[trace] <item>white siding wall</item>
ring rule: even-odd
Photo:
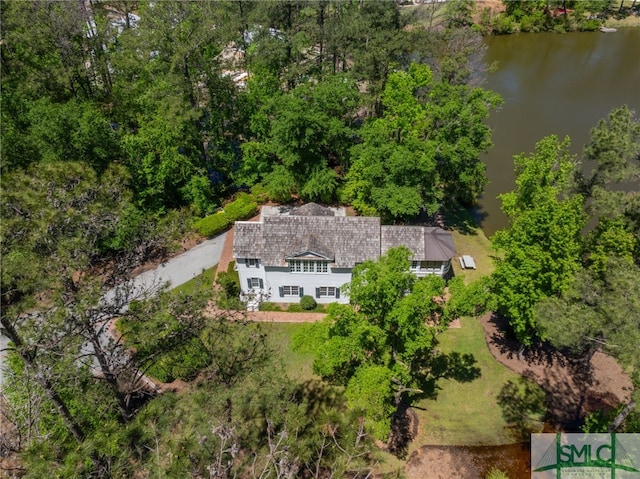
[[[340,292],[340,298],[332,297],[316,298],[316,288],[323,287],[333,287],[338,288],[351,281],[351,269],[332,270],[329,266],[329,273],[291,273],[288,267],[281,268],[269,267],[266,270],[266,280],[265,287],[270,289],[271,296],[270,301],[274,302],[293,303],[298,303],[301,297],[289,296],[280,297],[279,294],[281,286],[297,286],[303,288],[304,295],[310,295],[319,303],[326,304],[335,302],[344,303],[348,303],[348,298]]]
[[[262,281],[263,286],[266,286],[267,282],[266,280],[265,269],[261,262],[259,260],[257,266],[248,267],[246,258],[238,258],[236,261],[236,268],[239,274],[240,287],[244,293],[249,292],[248,279],[253,278],[257,278]]]
[[[243,293],[249,292],[248,279],[257,278],[262,281],[262,288],[253,288],[254,293],[266,293],[266,301],[286,303],[298,303],[301,295],[280,297],[280,288],[284,286],[297,286],[303,289],[303,294],[312,296],[319,303],[326,304],[336,302],[347,304],[349,299],[341,291],[339,297],[316,297],[316,288],[323,287],[334,287],[338,289],[351,280],[351,269],[333,269],[329,266],[329,273],[291,273],[288,267],[264,267],[260,261],[256,267],[248,266],[245,258],[238,258],[236,264]],[[445,275],[450,267],[450,262],[443,262],[440,269],[434,273],[417,270],[411,271],[419,277],[423,277],[428,274]]]

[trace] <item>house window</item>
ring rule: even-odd
[[[291,296],[299,296],[299,297],[303,296],[304,292],[304,291],[303,287],[295,286],[280,286],[279,289],[279,295],[280,297]]]
[[[319,287],[315,289],[316,298],[325,298],[329,297],[334,298],[340,298],[340,289],[336,287],[330,286],[326,286],[324,287]]]
[[[424,262],[424,268],[428,270],[429,271],[439,271],[441,268],[441,263],[436,261],[426,261],[428,262]]]
[[[256,267],[256,269],[259,265],[259,260],[256,258],[247,258],[245,263],[247,267]]]
[[[297,273],[328,273],[328,261],[308,260],[289,260],[289,271]]]
[[[262,286],[262,282],[260,278],[253,277],[255,278],[248,278],[247,280],[249,288],[249,289],[256,288],[261,288]]]
[[[299,286],[283,286],[282,289],[282,295],[285,296],[299,296],[300,294]]]
[[[441,268],[441,263],[437,261],[411,261],[411,271],[425,271],[430,272],[439,271]]]
[[[334,287],[319,287],[318,290],[318,296],[321,297],[335,297],[336,295],[336,288]]]

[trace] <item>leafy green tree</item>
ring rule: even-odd
[[[141,474],[187,477],[199,477],[209,475],[212,471],[219,477],[297,477],[301,476],[320,477],[326,474],[349,475],[356,478],[365,477],[370,469],[368,455],[372,448],[370,440],[357,422],[337,409],[344,406],[341,401],[334,405],[329,398],[335,396],[335,392],[318,387],[314,396],[288,379],[273,356],[269,355],[271,359],[261,366],[248,371],[246,379],[236,384],[226,385],[214,380],[202,381],[178,394],[163,395],[143,409],[132,425],[130,434],[137,434],[137,442],[149,448],[152,454],[131,454],[132,468]],[[237,322],[236,329],[258,329]]]
[[[379,213],[390,219],[405,219],[418,214],[425,209],[431,215],[438,210],[445,194],[466,203],[472,203],[481,191],[486,182],[484,166],[478,156],[491,145],[490,131],[482,122],[491,107],[497,106],[500,97],[492,93],[463,86],[453,86],[433,80],[432,72],[427,65],[412,64],[408,72],[396,71],[389,76],[382,100],[384,109],[381,117],[370,119],[359,132],[364,141],[352,148],[353,164],[347,176],[346,192],[356,209],[367,214]]]
[[[491,110],[496,108],[503,102],[498,94],[480,88],[461,85],[454,86],[441,82],[436,84],[429,94],[429,101],[426,105],[427,114],[432,130],[426,137],[433,142],[437,150],[436,157],[440,179],[443,183],[445,195],[455,198],[465,205],[473,204],[487,182],[484,162],[479,157],[492,146],[491,131],[484,123]]]
[[[174,208],[185,204],[185,197],[195,200],[198,196],[198,185],[206,188],[208,184],[200,185],[193,182],[193,177],[205,175],[198,162],[198,151],[194,144],[197,133],[189,117],[180,116],[172,118],[161,116],[146,116],[140,119],[138,131],[125,134],[122,139],[122,148],[131,174],[139,205],[147,210],[163,213],[169,208]],[[169,99],[165,104],[168,109],[171,105]],[[170,89],[170,85],[165,84],[166,89]]]
[[[352,73],[357,80],[367,82],[367,90],[376,114],[381,114],[381,107],[380,98],[385,88],[388,76],[393,70],[394,64],[407,65],[409,56],[412,49],[406,29],[410,17],[401,15],[398,3],[391,1],[381,2],[360,2],[353,18],[345,25],[348,42],[346,46],[347,58],[353,61]]]
[[[616,257],[633,264],[635,252],[638,248],[638,238],[620,218],[609,220],[602,218],[594,230],[588,235],[586,244],[587,256],[587,263],[590,269],[597,273],[606,274],[607,263],[611,257]]]
[[[260,72],[267,72],[280,78],[286,85],[286,89],[290,90],[310,76],[316,76],[318,72],[318,66],[315,48],[318,28],[316,8],[321,7],[321,2],[274,1],[270,0],[255,5],[251,12],[250,16],[253,23],[242,35],[251,37],[250,42],[246,49],[248,67],[253,71]]]
[[[156,212],[192,203],[197,214],[206,214],[218,203],[228,184],[230,169],[236,161],[239,137],[244,130],[244,100],[231,79],[223,75],[222,49],[235,37],[230,24],[224,20],[227,10],[219,3],[150,2],[141,5],[139,11],[140,19],[136,28],[126,29],[118,36],[118,54],[112,61],[114,73],[113,95],[116,101],[113,111],[122,132],[124,148],[138,198],[142,205]],[[221,28],[210,28],[213,23]]]
[[[436,299],[444,294],[444,280],[434,276],[417,279],[409,270],[409,252],[405,247],[391,250],[377,262],[368,261],[354,268],[352,282],[344,288],[350,299],[350,305],[332,304],[327,317],[323,322],[306,326],[294,340],[296,348],[312,350],[317,354],[313,364],[314,371],[328,381],[346,386],[345,393],[350,407],[365,414],[367,429],[380,439],[386,439],[391,429],[391,414],[404,402],[420,396],[432,393],[433,382],[442,371],[436,373],[433,367],[435,337],[446,325],[442,320],[445,306]]]
[[[640,331],[638,310],[640,305],[637,295],[630,294],[640,277],[640,269],[630,261],[619,258],[609,257],[606,263],[606,270],[599,274],[585,269],[580,271],[571,285],[561,297],[547,298],[539,304],[536,310],[536,320],[540,327],[544,337],[558,347],[565,348],[589,361],[594,352],[601,349],[619,358],[623,364],[636,368],[638,362],[636,352]]]
[[[369,106],[378,112],[380,96],[393,64],[406,64],[413,47],[409,40],[410,36],[406,27],[411,20],[411,15],[402,15],[396,2],[388,0],[376,2],[349,2],[329,0],[313,0],[308,2],[286,1],[262,1],[249,8],[240,8],[237,2],[231,2],[231,10],[239,20],[243,34],[237,40],[243,47],[248,68],[253,74],[275,76],[287,92],[313,78],[321,81],[337,73],[347,73],[358,82],[366,82]]]
[[[364,142],[352,148],[353,163],[346,178],[347,182],[345,189],[347,196],[356,210],[365,215],[381,214],[385,219],[408,218],[418,215],[423,209],[432,214],[438,210],[442,196],[436,170],[435,152],[424,143],[415,138],[408,138],[400,143],[396,139],[398,134],[384,118],[374,120],[359,132]]]
[[[425,117],[423,106],[417,97],[419,90],[432,86],[432,75],[429,67],[413,64],[408,73],[396,72],[390,75],[382,100],[385,109],[382,117],[372,119],[364,125],[360,132],[364,142],[352,148],[353,164],[347,176],[347,193],[356,209],[366,214],[381,213],[384,217],[397,218],[416,216],[423,208],[433,214],[438,208],[441,195],[439,190],[434,148],[420,138],[428,121]]]
[[[93,170],[83,164],[71,162],[51,162],[32,167],[28,172],[15,170],[4,177],[1,209],[3,226],[1,242],[3,260],[1,332],[11,340],[16,354],[23,362],[22,372],[41,388],[41,394],[54,408],[57,419],[34,418],[42,421],[45,433],[34,441],[47,441],[47,434],[53,431],[60,440],[61,450],[68,451],[68,441],[84,444],[98,417],[90,414],[103,411],[105,424],[120,417],[126,407],[125,392],[119,389],[114,372],[117,363],[110,362],[107,347],[97,339],[97,328],[106,321],[93,285],[108,281],[106,277],[87,286],[86,270],[99,263],[98,243],[113,230],[128,201],[121,168],[111,168],[101,175],[101,184]],[[95,346],[90,357],[95,358],[104,374],[105,382],[96,386],[103,393],[96,393],[92,386],[91,369],[86,361],[88,344]],[[99,452],[89,448],[83,460],[89,460],[97,474],[104,475],[105,460]],[[91,406],[91,401],[101,398],[102,402]]]
[[[622,106],[611,111],[606,119],[600,120],[597,126],[591,130],[589,143],[585,147],[583,153],[585,160],[596,162],[596,167],[584,181],[586,194],[590,195],[596,187],[604,187],[608,184],[628,181],[637,177],[639,167],[637,157],[640,151],[640,122],[633,111],[626,106]]]
[[[315,84],[302,84],[286,94],[277,96],[254,115],[252,123],[256,138],[243,145],[243,163],[237,176],[239,182],[255,182],[258,178],[257,172],[264,172],[263,179],[271,196],[283,200],[289,199],[291,194],[298,193],[306,200],[330,201],[334,196],[338,185],[338,171],[348,163],[348,149],[353,134],[351,117],[357,105],[357,88],[353,82],[340,75]]]
[[[467,27],[473,25],[473,19],[472,17],[475,11],[475,3],[471,0],[456,0],[447,3],[445,9],[445,25],[449,28]]]
[[[640,198],[638,191],[638,181],[640,169],[640,122],[632,111],[624,106],[612,110],[606,119],[601,120],[596,127],[592,129],[589,143],[585,146],[583,154],[586,161],[595,162],[595,167],[588,176],[581,178],[581,189],[589,200],[587,212],[597,222],[597,227],[588,236],[590,260],[596,268],[602,265],[604,258],[609,254],[624,256],[637,256],[640,251],[640,215],[638,209]]]
[[[501,195],[504,210],[510,221],[509,227],[496,233],[492,241],[500,254],[497,260],[496,269],[492,276],[500,310],[508,317],[510,325],[522,345],[529,345],[537,335],[534,319],[534,310],[537,303],[544,298],[561,294],[570,286],[575,272],[579,270],[583,243],[581,232],[587,220],[583,212],[583,197],[571,193],[576,164],[574,157],[568,153],[569,139],[560,142],[554,135],[543,139],[537,143],[535,152],[529,156],[521,155],[514,157],[517,175],[515,191]]]
[[[73,97],[97,98],[103,95],[104,83],[96,80],[92,59],[89,53],[92,49],[90,44],[91,40],[86,31],[91,19],[83,3],[45,3],[36,1],[15,2],[2,4],[3,30],[2,54],[3,86],[17,92],[20,97],[34,99],[40,96],[49,96],[55,101],[62,101]]]
[[[30,438],[24,449],[50,459],[50,464],[58,463],[62,476],[75,468],[105,478],[112,452],[95,442],[97,430],[107,433],[130,419],[146,395],[140,374],[140,362],[132,361],[121,341],[106,334],[110,321],[123,314],[123,309],[131,300],[147,293],[126,282],[131,270],[161,245],[150,223],[120,244],[110,242],[118,236],[120,219],[130,215],[131,196],[127,189],[127,176],[122,167],[111,166],[99,176],[84,163],[68,162],[46,162],[33,166],[27,171],[12,171],[4,176],[1,210],[3,226],[1,242],[3,260],[2,277],[2,313],[0,320],[2,332],[12,343],[10,354],[15,355],[15,376],[10,382],[10,401],[19,403],[24,392],[26,404],[41,404],[23,419],[21,433]],[[35,390],[25,390],[19,385],[25,381],[39,387]]]

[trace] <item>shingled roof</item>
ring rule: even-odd
[[[325,246],[317,237],[312,234],[308,234],[291,244],[284,252],[285,259],[290,258],[296,258],[303,257],[307,255],[323,257],[331,261],[334,261],[335,257],[334,253]]]
[[[385,254],[390,248],[401,246],[406,246],[412,252],[413,260],[420,261],[446,261],[451,259],[456,253],[451,234],[438,227],[408,226],[381,226],[381,254]]]
[[[287,265],[287,258],[300,257],[308,254],[328,258],[336,268],[353,268],[357,263],[377,259],[391,248],[403,245],[409,247],[415,261],[448,261],[456,254],[451,234],[439,228],[416,226],[381,226],[379,217],[334,216],[332,211],[319,205],[311,203],[295,209],[303,212],[303,214],[282,214],[262,215],[260,222],[235,222],[234,253],[235,258],[259,258],[265,266],[283,267]],[[314,211],[321,214],[312,215]]]
[[[263,232],[263,224],[259,222],[239,221],[235,223],[234,229],[233,256],[236,258],[262,258]]]
[[[335,216],[334,211],[329,208],[320,205],[316,203],[310,202],[298,207],[292,209],[289,214],[295,216]]]
[[[237,222],[234,241],[234,256],[238,258],[260,258],[264,266],[287,266],[286,259],[293,254],[316,253],[331,258],[336,268],[352,268],[358,263],[377,258],[380,253],[380,219],[373,217],[305,216],[264,216],[261,222]],[[301,251],[305,241],[311,250]],[[315,236],[315,241],[309,238]]]

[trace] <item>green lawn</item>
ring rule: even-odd
[[[453,268],[455,276],[463,276],[467,284],[484,276],[490,275],[494,269],[494,264],[492,256],[494,253],[491,246],[490,241],[481,230],[475,229],[466,234],[453,230],[452,234],[457,253],[453,260]],[[469,255],[473,257],[477,268],[476,270],[467,269],[463,270],[460,266],[458,257],[462,255]]]
[[[214,276],[217,269],[217,265],[205,270],[199,275],[190,280],[183,284],[175,288],[174,287],[174,291],[188,293],[194,292],[196,286],[202,284],[210,286],[211,295],[213,298],[213,288],[212,290],[213,280]]]
[[[436,399],[421,401],[416,409],[420,423],[420,435],[412,442],[411,451],[426,444],[441,445],[495,445],[515,442],[515,438],[509,431],[502,415],[502,411],[497,402],[497,396],[504,384],[510,380],[517,380],[520,376],[506,368],[494,359],[487,347],[482,326],[476,318],[462,318],[462,328],[448,330],[439,336],[439,349],[444,352],[472,353],[481,372],[480,377],[468,383],[460,383],[449,379],[440,380],[440,390]]]
[[[474,445],[479,444],[490,445],[510,443],[515,441],[506,425],[496,399],[503,385],[510,380],[515,380],[520,377],[506,368],[495,360],[486,346],[483,329],[478,320],[471,318],[462,318],[462,329],[451,329],[440,335],[438,348],[444,352],[455,352],[473,354],[481,371],[481,377],[468,383],[459,383],[453,380],[444,379],[439,382],[440,389],[436,400],[424,400],[417,404],[416,410],[420,421],[420,433],[411,446],[411,451],[428,444],[449,445]],[[317,378],[312,371],[311,364],[314,357],[310,354],[302,354],[291,351],[291,339],[294,333],[302,325],[293,323],[261,323],[260,327],[267,333],[269,342],[280,359],[285,370],[292,379],[302,381]]]
[[[293,334],[303,325],[298,323],[259,323],[259,327],[268,335],[268,340],[270,345],[274,350],[277,356],[288,376],[292,379],[302,382],[312,379],[320,379],[312,373],[313,354],[309,353],[305,354],[293,351],[291,346]]]

